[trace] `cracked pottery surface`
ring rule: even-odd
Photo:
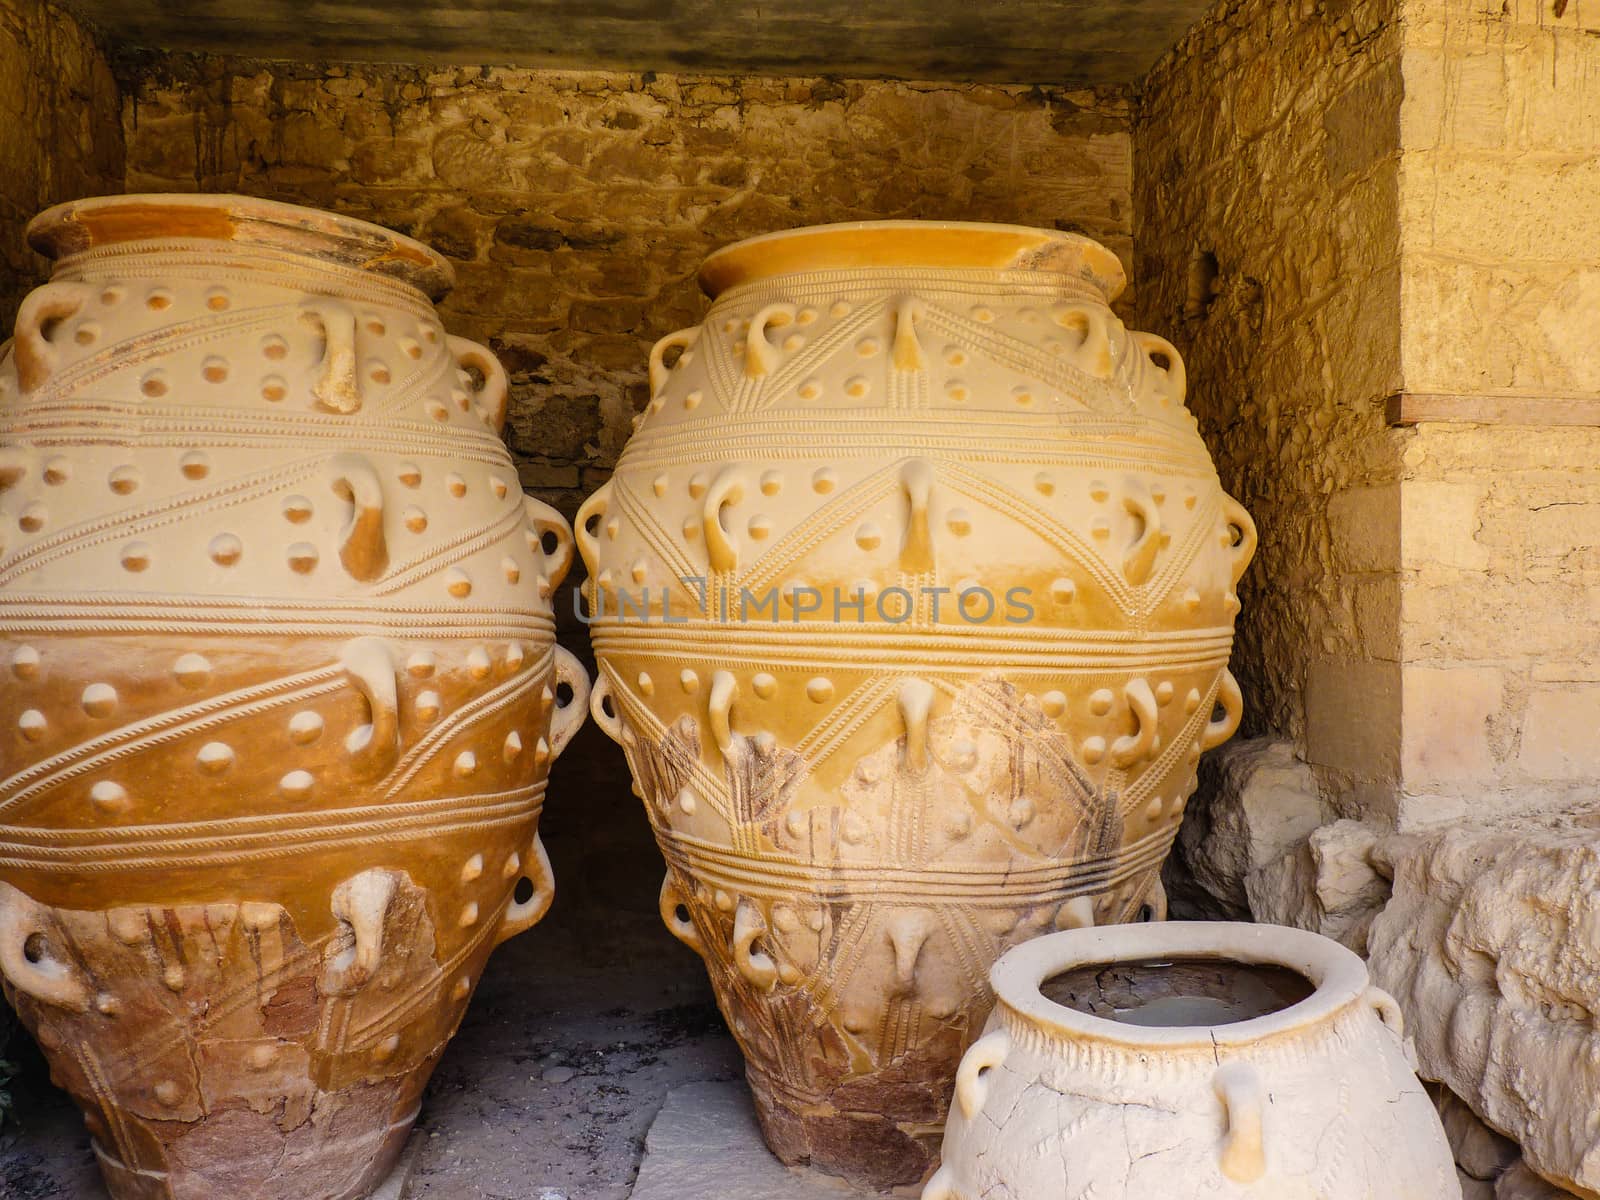
[[[1126,329],[1107,306],[1125,282],[1115,256],[1081,236],[1006,226],[890,222],[819,227],[759,237],[713,254],[700,277],[714,301],[704,324],[665,337],[651,355],[652,398],[612,477],[577,517],[599,670],[593,713],[625,750],[668,867],[660,902],[668,928],[702,955],[745,1057],[764,1132],[775,1153],[876,1187],[919,1180],[931,1168],[959,1057],[989,1012],[988,968],[1005,948],[1054,928],[1123,921],[1165,904],[1156,875],[1178,827],[1201,753],[1230,737],[1240,717],[1240,692],[1227,671],[1239,581],[1256,544],[1250,517],[1223,492],[1184,401],[1184,366],[1168,342]]]
[[[1149,1197],[1281,1200],[1460,1200],[1456,1170],[1438,1115],[1407,1060],[1396,1002],[1369,983],[1365,967],[1354,953],[1315,934],[1269,926],[1173,922],[1065,932],[1037,939],[1001,957],[992,974],[998,1002],[984,1034],[963,1059],[944,1141],[943,1164],[923,1192],[923,1200],[1141,1200]],[[1183,960],[1202,960],[1209,969],[1238,964],[1284,968],[1315,987],[1288,1007],[1237,1005],[1237,993],[1219,992],[1244,1019],[1156,1027],[1138,1024],[1137,1002],[1119,1010],[1104,1003],[1121,975],[1156,974]],[[1069,971],[1079,983],[1072,1006],[1052,1001],[1042,992]],[[1179,994],[1185,1004],[1218,1004]]]
[[[427,248],[376,226],[286,205],[233,196],[131,196],[82,201],[46,211],[29,228],[33,246],[56,261],[52,280],[27,297],[0,367],[0,690],[0,967],[8,995],[83,1112],[110,1189],[121,1200],[361,1196],[387,1174],[415,1117],[422,1088],[462,1015],[493,946],[543,916],[554,886],[536,827],[550,764],[585,718],[587,677],[554,643],[550,594],[572,559],[571,533],[557,513],[522,495],[500,434],[507,379],[486,349],[444,333],[431,304],[451,284],[449,265]]]

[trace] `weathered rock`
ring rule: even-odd
[[[1515,829],[1478,827],[1386,839],[1372,857],[1393,872],[1393,899],[1370,929],[1370,960],[1374,981],[1394,994],[1406,1013],[1423,1076],[1442,1082],[1491,1126],[1521,1143],[1527,1166],[1579,1196],[1600,1198],[1600,1133],[1592,1117],[1600,1103],[1600,1036],[1594,1021],[1600,1010],[1600,842],[1580,817],[1521,818]]]
[[[1499,1178],[1492,1193],[1493,1200],[1570,1200],[1575,1194],[1559,1188],[1537,1175],[1524,1164],[1519,1162]]]
[[[1475,1180],[1493,1182],[1510,1167],[1520,1161],[1520,1147],[1489,1127],[1455,1094],[1444,1088],[1435,1088],[1435,1101],[1458,1167]]]
[[[1251,910],[1257,920],[1312,930],[1341,942],[1360,953],[1365,951],[1368,928],[1388,897],[1389,883],[1372,865],[1370,855],[1380,836],[1373,828],[1356,821],[1342,820],[1314,831],[1308,839],[1277,861],[1261,868],[1245,879]]]
[[[1245,880],[1253,871],[1277,861],[1322,824],[1321,800],[1310,767],[1297,756],[1292,742],[1266,737],[1227,744],[1201,760],[1197,793],[1191,800],[1174,850],[1163,876],[1174,916],[1237,920],[1251,917]]]

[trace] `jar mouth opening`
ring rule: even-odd
[[[863,268],[1029,270],[1073,276],[1097,290],[1109,304],[1126,287],[1126,274],[1119,259],[1103,245],[1080,234],[1015,225],[959,221],[898,220],[842,223],[803,227],[751,237],[718,250],[705,260],[698,275],[701,288],[712,298],[735,286],[795,273]]]
[[[1351,950],[1318,935],[1284,927],[1221,922],[1165,922],[1075,930],[1039,937],[1004,954],[990,975],[1001,1006],[1027,1023],[1076,1041],[1091,1040],[1136,1047],[1166,1048],[1245,1044],[1295,1030],[1328,1018],[1360,998],[1370,986],[1365,965]]]
[[[37,215],[27,226],[27,241],[36,251],[56,261],[101,248],[167,239],[207,240],[300,253],[339,266],[387,276],[417,288],[432,300],[439,300],[454,284],[454,270],[447,259],[419,241],[370,222],[293,204],[234,194],[147,193],[86,198],[57,205]]]

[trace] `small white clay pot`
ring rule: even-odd
[[[1201,1200],[1459,1200],[1460,1192],[1443,1127],[1406,1058],[1400,1010],[1392,998],[1371,985],[1363,960],[1339,944],[1311,933],[1267,925],[1174,922],[1074,930],[1035,939],[1004,954],[990,976],[999,1001],[984,1033],[963,1058],[943,1144],[943,1164],[922,1192],[923,1200]]]

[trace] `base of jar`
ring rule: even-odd
[[[829,1103],[801,1104],[778,1089],[754,1070],[746,1072],[764,1141],[776,1157],[789,1166],[802,1166],[840,1177],[857,1186],[881,1190],[922,1181],[937,1166],[943,1120],[907,1120],[863,1110],[844,1111]],[[866,1105],[874,1087],[870,1077],[851,1081],[852,1093]],[[883,1089],[898,1091],[903,1085],[884,1082]]]
[[[186,1171],[181,1179],[172,1171],[147,1171],[129,1167],[94,1140],[92,1146],[111,1200],[190,1200],[226,1194],[230,1200],[275,1200],[286,1195],[302,1200],[362,1200],[378,1191],[396,1170],[420,1109],[413,1112],[387,1127],[328,1142],[286,1171],[281,1165],[252,1174],[246,1168],[230,1173],[227,1178],[214,1179]],[[363,1168],[352,1178],[353,1164],[366,1160]]]

